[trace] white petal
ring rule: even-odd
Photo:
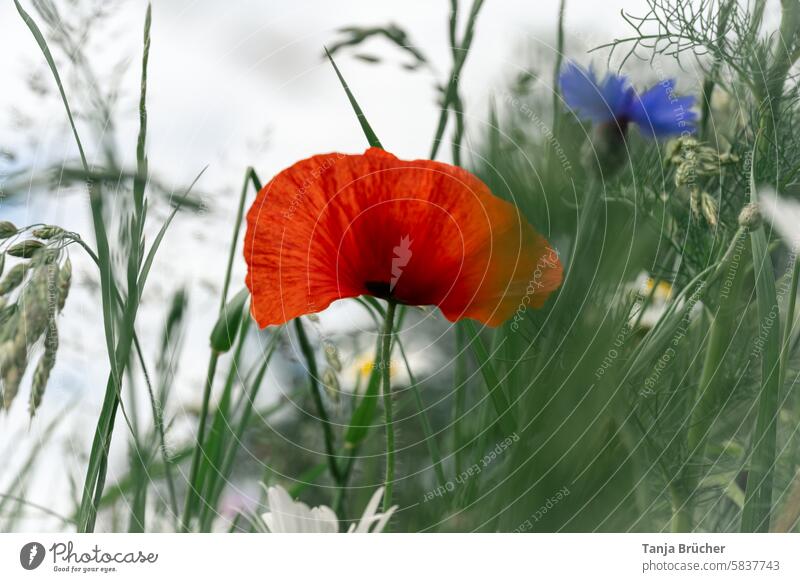
[[[796,249],[800,243],[800,203],[794,200],[777,195],[771,188],[759,189],[759,212],[772,224],[775,229],[785,240],[790,249]]]
[[[293,500],[285,489],[279,486],[274,486],[267,489],[268,502],[270,511],[262,516],[270,532],[275,533],[334,533],[338,531],[338,521],[334,512],[326,506],[322,506],[311,509],[305,503]]]
[[[261,515],[266,525],[268,530],[272,533],[277,533],[274,529],[275,526],[272,514],[269,512],[267,512]]]
[[[385,514],[383,514],[373,530],[372,529],[372,533],[381,533],[385,528],[389,520],[394,513],[399,507],[396,505],[390,508]]]
[[[271,532],[276,533],[288,533],[292,531],[293,521],[290,517],[291,511],[291,507],[294,503],[286,490],[280,486],[273,486],[268,488],[268,501],[273,524],[267,524]]]
[[[316,523],[316,527],[315,531],[321,533],[338,533],[339,526],[336,514],[328,506],[320,506],[312,509],[311,511]]]
[[[364,512],[362,517],[353,533],[368,533],[373,522],[377,520],[376,511],[381,500],[384,491],[384,487],[379,487],[375,492],[371,498]]]

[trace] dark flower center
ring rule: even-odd
[[[391,290],[389,282],[381,281],[368,281],[364,283],[364,285],[371,295],[383,299],[391,299]]]

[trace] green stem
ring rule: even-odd
[[[334,513],[338,516],[344,514],[343,510],[345,506],[345,490],[346,490],[358,450],[358,445],[346,450],[345,453],[349,455],[346,458],[342,472],[342,480],[338,487],[334,497],[334,503],[333,507]]]
[[[565,9],[566,0],[560,0],[557,29],[556,57],[553,75],[553,86],[552,90],[553,96],[552,100],[553,118],[553,135],[556,140],[560,140],[560,126],[561,114],[559,86],[559,79],[561,71],[563,59],[564,41],[564,31]],[[551,151],[551,160],[554,159],[552,148]]]
[[[240,360],[252,319],[249,313],[245,313],[239,330],[239,334],[224,386],[218,403],[215,410],[213,419],[208,436],[204,444],[197,475],[197,489],[199,496],[199,522],[202,532],[204,523],[213,508],[211,494],[216,485],[216,480],[220,477],[221,457],[226,429],[231,429],[230,420],[232,396],[235,381],[240,368]]]
[[[469,344],[478,361],[479,367],[497,416],[497,420],[507,437],[516,432],[516,423],[501,384],[490,360],[489,354],[472,320],[465,320],[463,325],[470,338]]]
[[[210,492],[200,520],[201,531],[210,531],[215,512],[212,511],[216,506],[223,489],[228,482],[228,478],[231,474],[234,462],[237,457],[237,450],[242,444],[245,429],[249,426],[251,416],[254,409],[254,404],[270,362],[278,343],[281,328],[277,328],[266,348],[263,360],[249,388],[244,391],[235,410],[242,410],[229,446],[221,445],[218,450],[225,451],[218,456],[218,461],[222,463],[222,470],[208,488]],[[232,430],[232,426],[228,424],[228,428]],[[279,402],[277,406],[283,404]]]
[[[447,123],[448,116],[451,106],[455,101],[458,95],[458,88],[459,78],[469,52],[474,35],[475,25],[478,14],[483,4],[483,0],[475,0],[473,4],[469,15],[465,33],[462,42],[458,48],[457,58],[454,58],[454,63],[450,78],[446,89],[442,106],[429,159],[435,159],[438,152]]]
[[[199,487],[197,481],[200,459],[203,452],[204,437],[212,386],[220,354],[216,351],[212,351],[207,370],[206,379],[199,421],[196,444],[193,453],[182,524],[182,532],[188,532],[194,509],[199,493]]]
[[[738,316],[737,307],[746,270],[742,264],[745,260],[744,251],[746,236],[744,229],[739,229],[720,265],[719,273],[727,267],[727,276],[722,283],[716,314],[711,325],[710,336],[701,374],[697,398],[688,435],[689,452],[698,459],[704,456],[706,437],[712,423],[714,413],[721,396],[721,392],[725,387],[721,370],[724,359],[732,340],[732,332]]]
[[[243,220],[245,203],[249,184],[252,184],[257,192],[261,190],[262,186],[260,181],[253,168],[249,166],[245,173],[244,183],[241,188],[233,234],[229,248],[228,259],[223,287],[220,300],[219,313],[221,315],[225,307],[232,274],[233,265],[236,253],[237,243]]]
[[[194,449],[182,524],[182,531],[188,531],[195,507],[199,490],[197,481],[200,458],[203,451],[206,424],[210,398],[218,361],[221,354],[213,349],[210,354],[202,403],[196,444]],[[253,168],[249,166],[246,171],[237,209],[237,215],[231,239],[222,290],[218,317],[222,316],[226,305],[227,295],[232,275],[233,264],[244,213],[244,209],[248,186],[252,182],[257,191],[261,189],[261,184]]]
[[[775,36],[774,43],[766,69],[766,78],[763,83],[756,86],[755,95],[756,99],[761,102],[761,112],[759,124],[759,130],[764,133],[764,139],[760,141],[761,148],[759,152],[762,156],[769,155],[771,147],[776,147],[777,129],[781,115],[780,112],[784,97],[784,86],[788,75],[799,55],[794,49],[797,45],[797,38],[800,33],[800,0],[781,0],[781,22],[778,32]]]
[[[785,379],[786,366],[790,351],[791,335],[794,324],[794,318],[798,288],[798,284],[800,281],[800,257],[796,256],[795,257],[790,288],[789,300],[781,349],[781,354],[780,385],[782,386]]]
[[[115,318],[114,299],[117,291],[111,268],[111,254],[103,216],[103,203],[100,189],[94,180],[88,179],[87,184],[90,201],[90,206],[100,262],[104,267],[100,269],[101,293],[105,336],[110,368],[110,375],[90,454],[78,518],[78,530],[82,532],[93,531],[98,501],[103,489],[107,462],[107,456],[116,413],[122,371],[119,367],[120,358],[127,362],[128,354],[125,349],[126,340],[121,338],[118,345],[115,337],[114,322]],[[78,148],[83,169],[89,175],[91,171],[58,70],[45,38],[38,26],[20,4],[15,0],[17,10],[34,37],[50,69],[62,100],[74,138]],[[134,240],[132,244],[137,245],[139,240]]]
[[[455,325],[455,332],[456,335],[455,344],[456,357],[454,375],[454,394],[455,392],[454,414],[452,422],[453,438],[455,453],[455,475],[461,475],[462,459],[465,447],[465,441],[463,428],[466,405],[466,366],[465,355],[461,353],[464,351],[464,333],[461,326]]]
[[[672,484],[670,487],[671,507],[672,511],[671,524],[671,531],[674,533],[690,533],[693,529],[693,520],[691,510],[691,506],[686,499],[686,497],[679,489],[676,485]]]
[[[441,456],[426,409],[418,384],[414,376],[403,346],[398,337],[396,342],[408,374],[411,387],[417,406],[426,442],[433,465],[434,470],[439,484],[445,484],[447,480],[444,474],[441,461]]]
[[[315,355],[299,318],[295,318],[294,323],[300,346],[306,362],[310,384],[310,390],[323,431],[328,466],[332,477],[337,485],[341,483],[342,476],[337,463],[334,442],[334,438],[330,421],[322,399],[318,380],[319,376],[317,369]]]
[[[712,97],[716,84],[716,79],[719,73],[722,63],[722,59],[716,55],[709,72],[706,76],[703,84],[701,102],[702,111],[700,121],[700,135],[706,138],[713,138],[713,135],[708,135],[708,126],[711,116],[711,103]],[[718,40],[718,51],[723,50],[726,42],[725,35],[730,17],[735,6],[736,0],[729,0],[719,7],[716,31],[716,36]]]
[[[381,373],[383,382],[383,393],[386,430],[386,463],[385,486],[383,501],[384,512],[388,510],[391,506],[395,466],[395,439],[393,423],[393,411],[390,374],[391,356],[391,345],[394,315],[397,304],[389,299],[386,312],[382,336],[382,347],[379,362],[379,369]]]
[[[153,411],[154,419],[160,441],[159,445],[163,462],[168,467],[166,478],[168,489],[171,509],[174,517],[178,520],[178,505],[174,482],[167,453],[165,431],[163,421],[163,399],[159,405],[155,397],[140,342],[134,328],[133,333],[133,342],[137,355],[138,361],[143,373],[148,390]],[[82,247],[99,269],[102,265],[97,255],[76,233],[71,233],[71,239]],[[118,290],[114,289],[116,301],[120,309],[124,309],[125,303]],[[141,285],[141,278],[139,284]]]
[[[779,410],[780,376],[780,322],[774,274],[766,236],[763,226],[759,226],[751,235],[759,321],[759,336],[763,341],[760,357],[761,363],[761,382],[756,423],[752,438],[750,463],[741,523],[741,532],[769,532],[772,509],[773,477],[776,459],[777,418]],[[757,202],[757,194],[754,189],[751,193],[751,200]]]

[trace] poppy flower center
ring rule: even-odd
[[[391,294],[391,287],[389,282],[385,281],[367,281],[363,284],[372,296],[384,299],[392,299]]]

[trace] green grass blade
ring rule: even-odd
[[[506,435],[511,435],[516,432],[516,423],[502,387],[490,359],[489,354],[482,340],[474,323],[470,320],[464,320],[463,325],[470,339],[469,345],[477,361],[483,379],[496,412],[498,421]]]
[[[135,448],[129,456],[132,477],[135,484],[133,497],[130,510],[131,512],[128,529],[128,533],[143,533],[145,530],[147,490],[150,483],[150,479],[140,453],[140,450],[135,441],[131,446]]]
[[[201,414],[196,443],[191,465],[181,530],[188,531],[197,507],[198,496],[200,492],[197,486],[197,474],[204,444],[206,419],[213,382],[220,354],[212,349],[208,363],[203,398],[201,405]],[[232,274],[234,260],[242,224],[244,208],[249,184],[253,184],[257,190],[261,190],[261,183],[252,167],[247,167],[238,205],[237,217],[232,234],[228,256],[228,260],[224,277],[219,310],[219,317],[223,315]]]
[[[373,366],[364,394],[361,399],[352,415],[345,434],[345,448],[348,450],[353,450],[362,442],[369,430],[373,426],[372,423],[380,396],[379,392],[380,386],[380,375],[377,367]],[[377,339],[376,358],[380,350],[380,338]]]
[[[243,313],[240,308],[238,317],[243,320],[239,330],[237,344],[232,357],[224,386],[212,422],[208,437],[204,443],[203,452],[201,457],[196,486],[200,492],[201,521],[209,509],[210,496],[209,492],[215,488],[215,479],[220,475],[221,453],[225,446],[226,428],[230,428],[232,398],[232,394],[239,367],[240,358],[252,320],[248,312]]]
[[[138,278],[139,292],[141,296],[148,276],[157,252],[170,225],[177,213],[181,208],[184,201],[209,166],[205,166],[194,179],[168,217],[163,224],[156,236],[142,265]]]
[[[774,273],[763,224],[750,234],[752,246],[759,320],[759,334],[764,340],[761,356],[761,385],[758,401],[758,409],[755,430],[752,437],[750,464],[742,515],[741,532],[769,532],[772,503],[773,474],[775,464],[778,406],[780,387],[780,365],[781,347],[780,322]],[[757,202],[758,194],[751,178],[751,200]]]
[[[453,104],[459,99],[458,92],[459,79],[473,40],[477,18],[483,4],[483,0],[475,0],[470,11],[463,40],[458,48],[454,50],[454,62],[452,71],[447,85],[437,126],[431,149],[430,159],[435,159],[437,155],[447,123],[448,115]]]
[[[141,237],[144,222],[144,194],[148,177],[148,162],[146,154],[147,114],[146,102],[147,90],[147,76],[151,41],[150,36],[150,31],[152,19],[152,10],[149,3],[146,11],[143,38],[143,50],[139,106],[139,115],[140,125],[136,149],[137,171],[133,181],[133,195],[136,214],[140,219],[136,236]]]
[[[253,168],[249,166],[246,170],[238,204],[232,239],[230,244],[225,278],[221,295],[220,308],[220,314],[224,308],[227,298],[233,266],[236,254],[237,245],[243,221],[244,211],[248,188],[248,184],[252,183],[257,194],[261,189],[261,183]]]
[[[393,301],[388,301],[383,329],[381,336],[381,348],[378,366],[382,379],[386,441],[386,472],[385,472],[383,505],[384,511],[388,511],[391,505],[394,482],[395,464],[394,460],[395,454],[395,441],[393,417],[393,406],[391,386],[391,376],[390,372],[394,317],[397,303]]]
[[[427,412],[418,383],[413,373],[400,338],[396,336],[396,342],[405,366],[407,372],[409,376],[410,386],[416,402],[425,438],[426,445],[429,451],[438,483],[443,485],[447,480],[444,474],[442,466],[441,455]]]
[[[211,510],[216,507],[221,494],[231,474],[238,450],[243,444],[243,435],[249,424],[254,408],[254,404],[261,387],[270,362],[275,351],[281,334],[279,328],[273,335],[266,348],[263,361],[248,390],[243,393],[239,405],[235,406],[236,411],[241,408],[241,412],[235,430],[231,430],[231,443],[223,443],[216,461],[216,466],[223,468],[215,475],[212,483],[209,487],[208,502],[201,517],[201,531],[210,531],[213,518],[216,514]],[[272,409],[275,411],[279,410],[281,402]]]
[[[338,485],[343,480],[338,466],[335,448],[335,441],[330,420],[322,400],[315,357],[313,350],[303,327],[300,318],[295,318],[294,323],[300,345],[307,367],[309,379],[309,388],[317,410],[318,418],[323,430],[327,461],[332,478]]]
[[[114,315],[113,300],[116,290],[116,285],[111,272],[111,263],[108,239],[103,218],[101,193],[97,184],[94,180],[88,179],[87,184],[89,191],[93,223],[97,245],[97,254],[101,264],[100,272],[105,334],[107,351],[112,373],[115,378],[119,379],[114,353]],[[36,23],[22,7],[17,0],[13,0],[20,15],[34,37],[47,63],[56,83],[80,156],[84,171],[89,175],[90,171],[83,145],[79,135],[67,97],[55,62],[43,34]]]
[[[331,55],[325,47],[325,52],[342,86],[353,109],[370,146],[384,149],[372,128],[358,103]]]

